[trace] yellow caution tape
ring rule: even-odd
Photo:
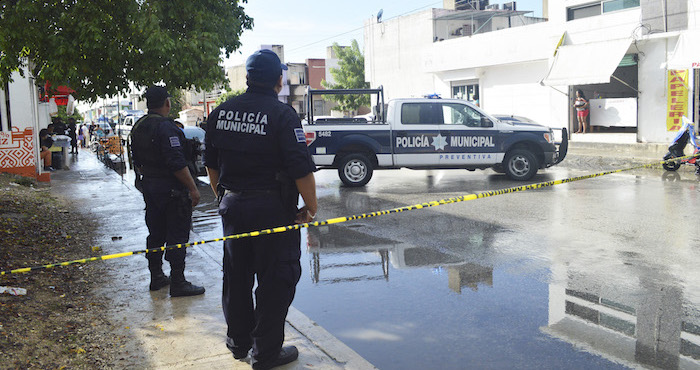
[[[64,262],[31,267],[20,268],[8,271],[0,271],[0,276],[15,273],[24,273],[37,270],[110,259],[125,257],[133,255],[176,249],[232,239],[238,239],[278,233],[305,228],[336,224],[356,220],[420,209],[490,197],[505,194],[549,187],[626,171],[657,166],[666,163],[700,157],[700,153],[693,156],[680,157],[658,162],[621,169],[608,171],[587,175],[520,186],[465,195],[380,211],[349,216],[332,218],[322,221],[283,226],[226,236],[219,238],[148,249],[125,252]]]

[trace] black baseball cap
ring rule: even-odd
[[[266,49],[255,51],[251,56],[249,56],[246,62],[246,69],[249,82],[266,87],[273,87],[282,74],[282,70],[288,70],[287,66],[281,63],[280,58],[273,51]]]
[[[165,87],[155,85],[151,85],[144,93],[144,97],[147,101],[147,108],[152,109],[158,108],[162,107],[165,102],[167,98],[171,96]]]

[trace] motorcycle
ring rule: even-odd
[[[683,125],[669,147],[669,152],[662,158],[666,161],[662,165],[663,168],[668,171],[675,171],[679,169],[682,164],[694,165],[696,169],[696,174],[700,174],[700,162],[698,159],[698,153],[700,153],[700,148],[697,143],[695,134],[695,130],[693,122],[683,115],[682,119]],[[680,160],[670,161],[669,160],[674,158],[685,157],[684,149],[687,144],[689,140],[693,148],[693,156],[690,158]]]

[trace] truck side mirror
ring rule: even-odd
[[[494,126],[492,121],[489,118],[481,116],[481,122],[480,126],[483,127],[492,127]]]

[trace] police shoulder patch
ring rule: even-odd
[[[306,141],[304,130],[301,128],[295,128],[294,130],[297,142],[300,143],[305,143]]]
[[[181,145],[178,137],[176,136],[171,136],[173,137],[169,137],[169,139],[171,147],[180,147]]]

